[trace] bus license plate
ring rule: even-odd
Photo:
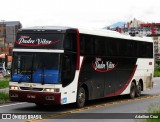
[[[37,97],[34,95],[29,94],[28,93],[27,98],[31,98],[35,99]]]

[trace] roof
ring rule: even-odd
[[[160,23],[143,23],[139,25],[143,27],[152,26],[160,26]]]
[[[6,26],[13,26],[21,24],[20,21],[3,21],[5,22],[0,22],[0,24],[6,24]]]

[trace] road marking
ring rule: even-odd
[[[26,102],[21,102],[21,103],[9,104],[0,106],[0,108],[4,107],[17,105],[22,104],[28,103]]]
[[[160,94],[154,94],[156,95],[148,96],[140,97],[132,99],[123,100],[106,103],[103,103],[99,105],[95,105],[91,106],[78,109],[68,111],[64,112],[56,113],[58,114],[53,114],[43,117],[43,119],[31,120],[26,120],[23,122],[40,122],[44,120],[51,119],[58,119],[58,117],[62,117],[70,114],[79,112],[93,109],[104,107],[111,106],[115,105],[122,104],[130,102],[138,101],[143,100],[156,98],[160,97]]]

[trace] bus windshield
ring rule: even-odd
[[[61,83],[60,63],[60,60],[61,54],[55,53],[25,53],[15,52],[13,57],[13,61],[12,76],[11,80],[14,82],[24,82],[39,83],[46,84],[44,83],[52,84],[56,84]]]

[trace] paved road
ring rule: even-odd
[[[95,122],[99,121],[110,122],[110,121],[115,122],[129,122],[133,121],[134,122],[136,120],[126,119],[121,120],[117,119],[114,119],[116,116],[120,116],[122,114],[116,115],[118,114],[112,114],[113,118],[113,119],[94,119],[99,116],[98,115],[102,116],[103,114],[93,114],[96,113],[142,113],[147,112],[148,106],[150,106],[150,104],[155,104],[160,103],[160,78],[154,78],[154,89],[153,89],[149,91],[142,92],[142,96],[133,100],[128,99],[126,96],[121,96],[117,97],[107,98],[99,100],[89,101],[91,102],[87,104],[86,108],[80,109],[76,109],[73,105],[73,104],[63,106],[59,106],[53,107],[55,106],[46,106],[42,108],[37,108],[34,104],[30,103],[14,103],[6,105],[0,106],[0,113],[16,113],[20,114],[27,113],[36,113],[34,114],[41,113],[46,115],[41,116],[47,118],[39,121],[29,121],[32,122],[51,122],[55,121],[78,122],[85,122],[83,121],[91,122]],[[14,122],[24,122],[27,120],[11,120]],[[79,118],[83,117],[86,119],[65,119],[68,118],[77,118],[75,117]],[[52,119],[54,118],[66,118],[64,119]],[[106,118],[107,114],[104,114],[104,118]],[[81,113],[79,114],[71,114],[73,113]],[[90,114],[82,114],[84,113],[88,113]],[[124,114],[127,116],[130,114]],[[88,117],[84,117],[84,116],[88,115],[86,116]],[[2,121],[6,121],[8,120],[4,120]],[[59,114],[62,113],[63,111],[63,114]]]

